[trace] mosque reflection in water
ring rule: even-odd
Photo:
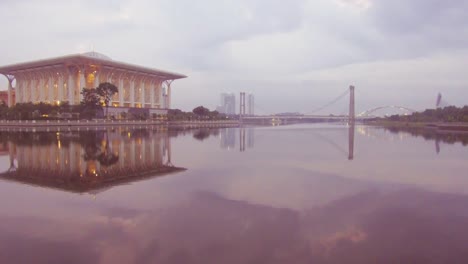
[[[254,148],[255,127],[225,128],[171,129],[160,127],[149,129],[135,129],[122,127],[114,129],[58,132],[0,132],[0,155],[9,157],[9,168],[4,169],[0,175],[0,179],[7,180],[79,193],[83,192],[96,193],[116,185],[158,176],[165,175],[185,169],[172,165],[170,138],[191,133],[194,139],[202,141],[210,137],[218,138],[220,148],[228,150],[243,151]],[[388,130],[401,138],[406,135],[400,132],[406,132],[413,136],[422,136],[427,140],[434,140],[436,144],[436,152],[440,151],[439,141],[450,144],[457,142],[467,145],[466,135],[436,134],[430,131],[402,130],[394,130]],[[346,150],[322,134],[313,132],[313,134],[341,151],[350,160],[354,160],[354,150],[355,126],[351,124],[348,128],[348,149]],[[367,127],[358,127],[356,133],[372,137],[371,132]]]
[[[123,128],[93,131],[71,132],[3,132],[0,137],[4,154],[9,155],[10,163],[9,169],[0,176],[4,179],[29,184],[75,192],[98,192],[116,185],[184,170],[172,164],[170,138],[167,130],[143,130]]]

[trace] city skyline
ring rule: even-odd
[[[235,93],[230,93],[221,93],[220,96],[220,103],[221,104],[217,105],[216,110],[220,113],[231,115],[239,114],[240,111],[239,107],[237,99],[236,101],[237,96],[241,96],[239,94],[244,92]],[[255,115],[255,101],[254,96],[252,93],[248,93],[247,95],[245,108],[246,107],[246,114],[251,116]]]
[[[86,0],[70,3],[53,0],[40,1],[24,0],[20,1],[1,1],[0,6],[0,23],[9,25],[1,38],[3,51],[0,56],[1,66],[26,61],[95,50],[118,60],[151,67],[164,68],[186,73],[190,78],[180,81],[173,97],[173,108],[189,110],[200,104],[214,110],[218,102],[219,94],[225,91],[237,91],[239,87],[255,87],[247,91],[257,95],[258,114],[281,112],[308,112],[337,96],[350,85],[356,85],[356,110],[361,111],[383,105],[397,104],[417,109],[434,108],[438,92],[442,93],[446,102],[459,106],[466,104],[468,79],[464,71],[468,57],[465,11],[468,7],[468,1],[445,2],[416,0],[409,1],[353,0],[318,1],[294,0],[285,9],[282,1],[203,1],[195,3],[186,0],[174,1],[104,1],[97,3]],[[324,112],[341,113],[348,107],[344,103]],[[0,90],[7,90],[6,78],[1,77]]]

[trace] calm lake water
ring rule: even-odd
[[[391,131],[374,127],[356,126],[354,130],[344,125],[303,124],[288,126],[182,130],[162,128],[143,129],[123,128],[96,131],[72,132],[0,132],[0,263],[272,263],[468,263],[468,137],[461,135],[437,135],[423,131]]]

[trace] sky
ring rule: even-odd
[[[201,104],[213,110],[220,102],[220,92],[238,93],[242,91],[255,94],[255,111],[259,114],[286,112],[310,113],[343,93],[353,84],[356,88],[356,111],[387,105],[399,105],[418,110],[435,107],[437,93],[441,93],[445,102],[459,106],[468,105],[468,20],[466,16],[468,0],[262,0],[100,0],[0,0],[0,22],[2,26],[0,61],[1,65],[91,51],[100,52],[116,60],[186,74],[188,78],[173,82],[172,107],[188,111]],[[347,113],[347,99],[342,99],[336,104],[323,110],[322,113]],[[3,91],[7,86],[6,78],[0,76],[0,87]]]

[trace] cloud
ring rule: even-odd
[[[334,96],[333,92],[341,89],[344,83],[353,82],[353,75],[365,76],[362,65],[367,63],[366,69],[378,62],[381,71],[398,72],[393,65],[397,62],[432,58],[428,65],[438,64],[437,58],[443,56],[455,58],[454,64],[444,64],[444,75],[440,74],[440,81],[435,89],[450,89],[446,92],[452,94],[450,78],[463,79],[458,75],[454,77],[450,70],[458,72],[455,67],[461,63],[461,58],[456,61],[456,54],[465,52],[468,40],[468,27],[464,12],[468,7],[468,1],[404,0],[389,1],[383,0],[293,0],[286,3],[279,0],[224,0],[220,1],[210,0],[198,1],[182,0],[94,1],[86,0],[66,1],[46,0],[1,1],[0,22],[11,26],[5,28],[1,38],[3,52],[0,56],[1,64],[6,64],[87,51],[94,49],[117,60],[184,73],[190,78],[174,84],[174,106],[189,109],[201,104],[215,107],[221,91],[255,90],[261,97],[256,97],[271,109],[298,107],[305,111],[305,104],[295,104],[312,92],[299,88],[301,82],[323,82],[323,79],[295,79],[299,76],[332,76],[327,80],[329,89],[314,88],[314,99],[321,101]],[[392,90],[398,95],[415,88],[413,79],[420,78],[419,73],[415,75],[406,74],[401,86]],[[289,95],[286,104],[278,104],[282,99],[284,86],[298,91],[296,99]],[[392,81],[383,77],[375,82],[382,87],[388,86]],[[434,71],[427,66],[420,63],[420,72],[428,74]],[[416,88],[435,84],[428,80],[418,82]],[[376,98],[369,96],[361,99],[371,101]]]
[[[424,56],[443,51],[448,52],[454,49],[464,49],[468,43],[468,32],[467,28],[468,22],[466,18],[464,10],[468,9],[468,1],[450,1],[424,0],[404,1],[400,0],[394,1],[374,0],[366,15],[370,25],[374,26],[386,44],[382,45],[383,53],[391,57],[404,58]]]

